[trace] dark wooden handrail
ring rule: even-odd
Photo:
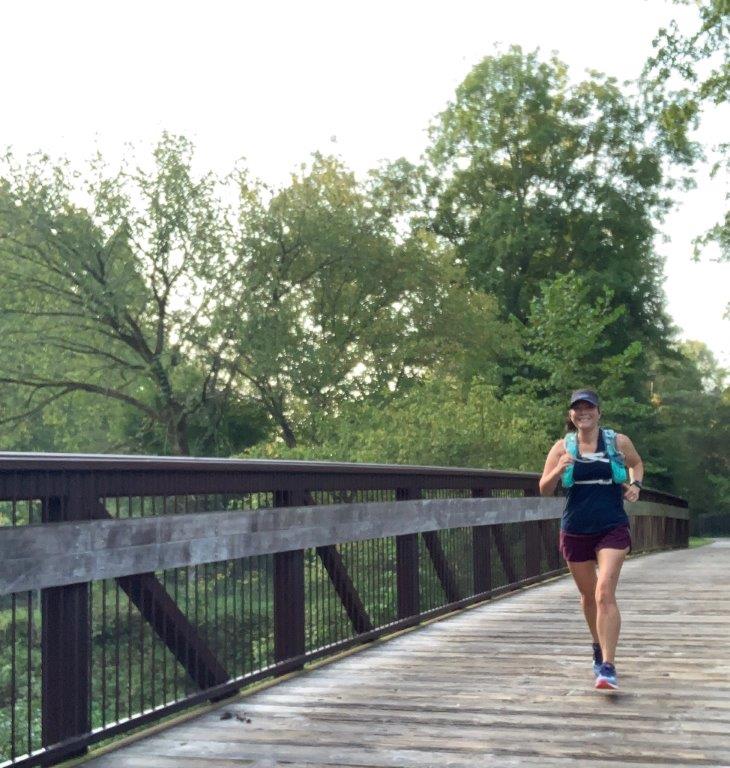
[[[111,469],[126,471],[203,471],[276,472],[313,473],[336,472],[350,474],[373,473],[394,474],[478,475],[485,477],[508,477],[539,478],[538,473],[472,468],[390,464],[309,460],[230,459],[200,457],[150,456],[128,455],[0,452],[0,471],[27,470],[92,470]]]
[[[0,500],[26,495],[34,490],[47,494],[59,492],[59,479],[72,476],[93,477],[95,491],[103,495],[156,493],[185,493],[204,492],[208,489],[225,492],[234,488],[240,492],[250,478],[250,491],[296,489],[303,488],[328,490],[345,489],[348,484],[354,489],[401,487],[421,483],[423,487],[436,488],[444,481],[463,481],[466,487],[478,491],[481,486],[525,491],[535,496],[538,492],[539,473],[474,468],[296,460],[234,459],[86,454],[0,452]],[[686,508],[688,502],[681,497],[646,487],[641,493],[644,500]],[[160,483],[161,477],[166,477],[173,482]]]

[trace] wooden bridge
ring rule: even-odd
[[[587,638],[573,588],[556,553],[561,500],[538,498],[536,474],[419,467],[70,456],[0,455],[0,614],[5,642],[0,650],[0,753],[9,767],[49,764],[86,752],[89,747],[206,702],[219,701],[218,710],[92,760],[96,766],[330,765],[550,765],[572,756],[591,765],[724,765],[730,703],[727,684],[728,624],[722,613],[729,550],[719,547],[688,551],[688,512],[683,500],[650,490],[629,510],[636,551],[662,552],[627,563],[621,694],[606,697],[592,690]],[[315,671],[295,672],[321,659],[370,642],[365,650]],[[241,689],[274,677],[280,683],[239,701],[232,698]],[[420,630],[381,640],[422,623]],[[442,622],[437,617],[474,606]]]
[[[586,631],[570,578],[561,578],[460,613],[218,707],[85,763],[86,768],[217,768],[221,766],[415,768],[505,766],[548,768],[555,766],[629,766],[633,768],[730,765],[730,545],[730,540],[694,550],[679,550],[628,560],[619,593],[625,623],[619,657],[621,691],[608,693],[593,691]]]

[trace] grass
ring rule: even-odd
[[[689,548],[695,548],[699,547],[704,546],[711,543],[715,539],[712,537],[689,537]]]

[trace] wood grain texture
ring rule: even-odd
[[[223,766],[311,768],[340,766],[378,768],[473,768],[487,766],[566,766],[646,768],[692,766],[730,767],[730,540],[698,549],[662,553],[629,560],[624,567],[618,594],[624,625],[617,660],[621,691],[608,693],[593,690],[589,636],[581,615],[576,589],[569,578],[556,580],[469,610],[374,646],[96,758],[87,761],[84,768],[216,768]]]
[[[0,595],[157,571],[180,567],[346,542],[477,525],[494,525],[555,519],[561,517],[564,500],[557,498],[461,498],[322,505],[240,511],[195,513],[141,518],[80,521],[0,528]],[[684,519],[687,509],[649,502],[638,502],[627,506],[631,515]]]
[[[564,502],[561,498],[527,497],[494,499],[478,498],[435,499],[290,507],[245,511],[211,512],[125,519],[94,520],[0,528],[0,595],[29,590],[118,577],[251,556],[392,536],[470,526],[528,522],[560,518]],[[638,502],[628,506],[631,515],[685,518],[688,510],[650,502]]]

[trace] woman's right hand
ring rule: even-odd
[[[575,461],[574,457],[566,450],[563,440],[558,440],[553,446],[547,456],[542,476],[539,482],[539,487],[541,495],[548,496],[553,494],[558,484],[560,478],[565,469],[573,464]]]
[[[566,451],[559,457],[556,469],[558,472],[558,474],[562,474],[565,469],[575,463],[575,457]]]

